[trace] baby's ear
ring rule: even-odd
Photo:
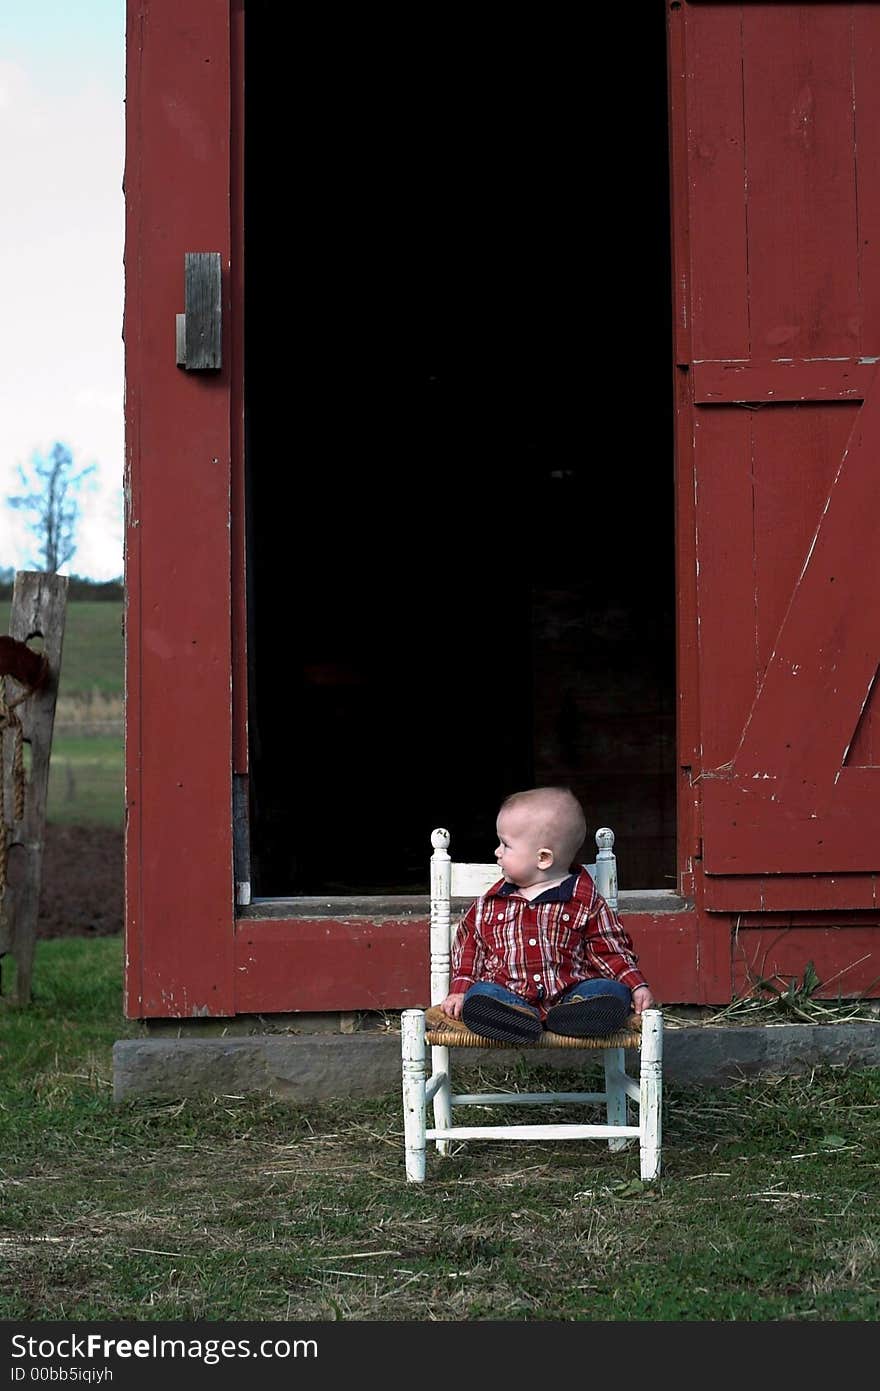
[[[537,859],[539,868],[546,870],[552,866],[555,858],[554,853],[550,848],[539,848]]]

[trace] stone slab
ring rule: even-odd
[[[201,1094],[239,1094],[261,1092],[298,1102],[336,1098],[376,1096],[399,1088],[401,1074],[399,1033],[388,1033],[256,1035],[230,1038],[144,1038],[117,1041],[113,1049],[113,1094],[116,1101],[136,1096],[186,1097]],[[712,1027],[690,1026],[666,1029],[664,1040],[664,1080],[669,1083],[723,1086],[757,1074],[796,1075],[818,1066],[880,1067],[880,1020],[842,1023]],[[461,1050],[459,1067],[508,1068],[528,1055],[514,1050],[473,1050]],[[570,1072],[575,1066],[571,1051],[542,1051],[535,1059],[542,1066]]]

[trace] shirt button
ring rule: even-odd
[[[533,946],[537,945],[537,940],[533,938],[532,938],[530,939],[529,940],[529,946]]]
[[[537,982],[541,982],[541,977],[540,973],[535,973],[533,976],[533,980]]]
[[[505,915],[503,912],[502,913],[498,913],[497,918],[500,921],[504,919]]]
[[[567,922],[568,920],[569,922],[570,915],[566,913],[562,915],[562,920]]]

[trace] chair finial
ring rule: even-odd
[[[608,851],[612,850],[615,839],[614,832],[609,828],[605,827],[597,830],[595,836],[597,847],[599,851]]]
[[[433,849],[448,849],[451,837],[449,831],[440,827],[432,831],[431,838],[431,844]]]

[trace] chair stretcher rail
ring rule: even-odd
[[[494,1138],[498,1139],[527,1140],[597,1138],[621,1138],[626,1137],[639,1138],[640,1126],[623,1126],[602,1124],[582,1125],[575,1124],[543,1125],[528,1124],[524,1125],[473,1127],[455,1127],[440,1129],[426,1129],[426,1140]]]
[[[602,1103],[606,1101],[606,1092],[573,1092],[557,1093],[542,1092],[538,1093],[500,1093],[451,1095],[451,1105],[517,1105]]]

